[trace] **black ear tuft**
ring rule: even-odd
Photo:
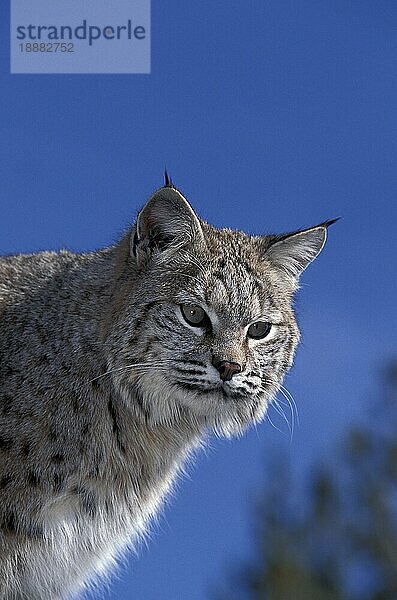
[[[330,219],[325,221],[319,225],[327,228],[335,223],[340,220],[341,217],[337,217],[337,218]]]
[[[164,171],[164,176],[165,182],[164,187],[166,187],[175,189],[171,178],[168,174],[166,168]]]

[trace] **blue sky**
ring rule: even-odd
[[[397,80],[397,5],[391,1],[244,1],[152,2],[152,75],[9,75],[7,2],[1,4],[0,100],[1,254],[64,248],[83,252],[115,242],[146,199],[161,184],[164,164],[201,217],[216,225],[243,229],[253,233],[282,232],[311,225],[339,215],[342,221],[332,227],[324,253],[304,274],[296,305],[303,336],[296,363],[285,383],[298,403],[301,425],[290,441],[286,428],[282,434],[265,422],[238,441],[212,440],[208,452],[199,456],[165,510],[139,559],[129,558],[115,583],[94,598],[149,600],[209,599],[211,589],[220,588],[234,566],[251,555],[252,501],[266,483],[265,459],[278,447],[291,456],[295,472],[301,475],[316,456],[329,454],[346,426],[362,416],[377,388],[377,378],[382,362],[396,354]]]

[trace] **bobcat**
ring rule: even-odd
[[[238,435],[263,417],[293,359],[300,336],[291,305],[300,274],[323,248],[329,221],[307,230],[276,236],[251,236],[227,229],[217,229],[198,218],[186,200],[166,176],[166,185],[154,193],[139,214],[134,225],[116,246],[81,255],[66,251],[2,257],[0,266],[0,600],[50,600],[70,598],[113,567],[118,557],[142,535],[187,459],[209,431],[226,436]]]

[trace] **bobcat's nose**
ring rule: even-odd
[[[223,381],[230,381],[234,375],[241,372],[241,367],[238,363],[232,362],[225,360],[220,361],[214,357],[212,361],[213,366],[219,371],[220,377]]]

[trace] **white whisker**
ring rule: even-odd
[[[281,407],[278,401],[275,399],[272,405],[276,411],[283,419],[287,424],[290,434],[290,440],[292,441],[293,432],[294,430],[293,423],[294,422],[290,423],[285,413]]]
[[[273,428],[280,432],[280,433],[284,435],[286,433],[284,432],[274,424],[269,415],[267,412],[266,417],[269,421]]]
[[[272,406],[277,405],[279,410],[275,409],[280,413],[280,409],[283,413],[283,418],[287,419],[286,418],[285,414],[280,405],[288,406],[291,414],[291,428],[293,433],[295,426],[295,421],[298,427],[300,427],[300,421],[299,417],[298,410],[295,400],[289,390],[282,385],[277,381],[277,378],[271,375],[267,375],[265,379],[266,383],[275,385],[278,389],[278,390],[286,401],[286,404],[279,397],[277,400],[273,400]],[[287,418],[288,424],[289,422]]]
[[[290,404],[291,406],[291,411],[294,411],[298,428],[300,427],[300,421],[299,417],[298,408],[294,398],[287,388],[281,384],[280,389],[280,390],[283,395]]]
[[[295,426],[295,414],[293,410],[292,406],[289,400],[285,401],[280,398],[277,398],[277,402],[280,407],[280,405],[287,408],[288,408],[289,413],[291,416],[291,421],[292,429],[294,432]]]

